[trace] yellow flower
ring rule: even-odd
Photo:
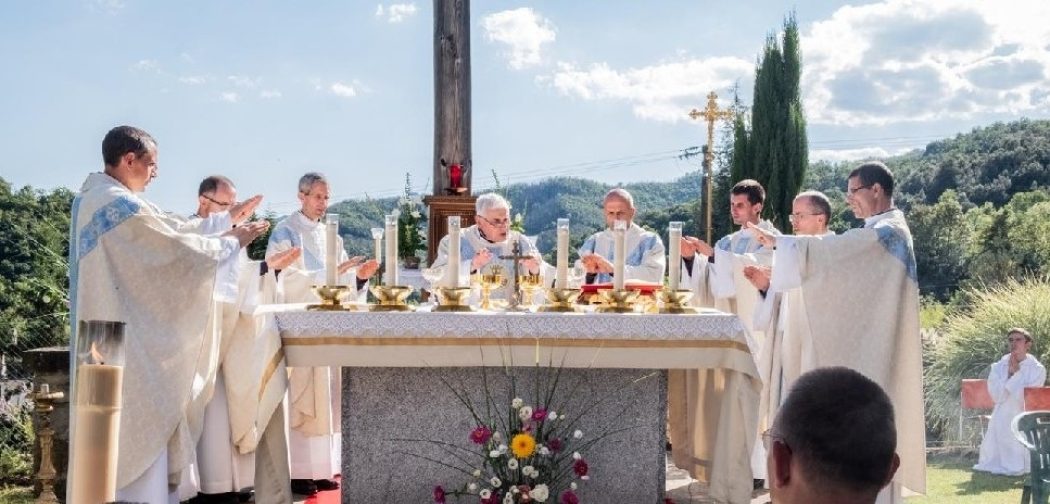
[[[514,436],[511,443],[511,449],[516,458],[523,459],[532,456],[536,448],[536,443],[534,438],[530,435],[526,433],[522,433]]]

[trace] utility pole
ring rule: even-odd
[[[716,93],[712,91],[707,96],[707,104],[704,110],[693,109],[689,113],[690,118],[695,120],[702,119],[707,122],[707,143],[704,152],[704,183],[702,199],[706,201],[705,219],[706,223],[706,242],[711,244],[713,231],[712,223],[713,207],[712,197],[713,193],[713,157],[714,125],[718,119],[732,118],[732,110],[719,109],[716,101],[717,97]]]

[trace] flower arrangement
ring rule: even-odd
[[[416,253],[426,250],[426,219],[425,208],[422,203],[422,199],[419,194],[411,192],[411,183],[410,174],[406,173],[406,181],[404,194],[398,199],[398,207],[394,210],[398,215],[398,258],[408,266],[414,265],[418,266],[420,258]]]

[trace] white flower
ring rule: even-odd
[[[548,417],[547,418],[552,421],[557,419],[559,417],[558,416],[556,412],[552,410],[548,413]]]
[[[538,502],[545,502],[549,497],[549,487],[545,484],[539,484],[534,487],[530,492],[530,497],[534,500]]]
[[[515,494],[520,492],[519,488],[516,486],[512,486],[511,489],[511,493],[515,493]]]
[[[500,454],[506,454],[508,450],[508,446],[505,444],[501,444],[498,446],[498,450]]]
[[[491,491],[488,489],[482,489],[479,493],[479,497],[483,499],[487,499],[491,497]]]
[[[580,460],[582,457],[580,453],[574,451],[572,455],[572,458],[575,460]]]
[[[503,503],[504,504],[514,504],[514,493],[508,493],[504,496]],[[516,487],[513,488],[516,490]]]
[[[519,463],[516,458],[511,458],[507,463],[507,465],[510,470],[514,470],[518,469],[519,465]]]
[[[477,491],[477,487],[478,488],[476,483],[469,483],[468,486],[468,491],[473,492]]]
[[[515,222],[521,222],[523,219],[523,217],[521,213],[520,212],[515,214],[514,219]]]
[[[543,445],[539,446],[538,451],[539,455],[543,456],[547,456],[550,454],[550,450],[546,446]]]
[[[496,442],[498,442],[502,440],[502,435],[498,432],[494,432],[492,435],[492,440]]]
[[[536,471],[534,467],[530,465],[527,465],[522,468],[522,473],[527,476],[531,477],[533,472]]]
[[[571,482],[570,485],[570,489],[574,491],[577,490],[577,485],[575,482]]]
[[[502,481],[497,477],[493,476],[489,481],[490,485],[494,487],[499,487],[502,485]]]
[[[480,477],[482,473],[481,469],[475,469],[473,472],[473,476],[476,478],[478,478]]]
[[[580,439],[583,437],[583,433],[582,431],[577,429],[577,430],[574,431],[573,436],[576,439]]]
[[[410,214],[413,218],[418,219],[421,217],[421,213],[417,210],[412,210],[410,213]]]
[[[500,451],[498,450],[491,450],[489,453],[490,458],[498,458],[500,455]]]
[[[529,406],[525,406],[520,409],[519,414],[519,418],[524,421],[531,419],[533,412],[532,408]]]
[[[564,420],[565,416],[564,414],[560,414],[558,417],[559,420]]]
[[[517,409],[521,408],[524,404],[523,400],[520,398],[514,398],[512,401],[511,405],[513,409]]]

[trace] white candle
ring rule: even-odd
[[[101,503],[115,501],[120,415],[122,400],[122,366],[80,363],[77,367],[75,402],[74,406],[76,433],[71,453],[73,460],[72,502],[85,503]]]
[[[683,222],[679,221],[671,221],[668,229],[669,237],[669,249],[670,251],[668,260],[669,274],[668,284],[671,291],[678,291],[681,274],[681,264],[682,260],[681,253],[681,243]]]
[[[337,285],[338,272],[338,228],[339,218],[338,214],[330,214],[326,214],[326,259],[325,263],[326,285],[332,286]]]
[[[557,221],[557,267],[555,288],[560,289],[567,289],[569,235],[569,218],[559,218]]]
[[[397,257],[398,245],[398,217],[396,214],[386,215],[385,225],[386,245],[386,262],[385,281],[387,286],[394,286],[398,285],[398,261]]]
[[[620,220],[616,220],[613,227],[613,231],[615,243],[614,250],[614,271],[613,276],[614,286],[614,290],[621,291],[624,289],[625,264],[626,248],[625,237],[627,226],[626,221]]]
[[[374,257],[377,262],[381,264],[383,262],[381,245],[384,232],[384,228],[371,228],[371,232],[374,242]]]
[[[459,286],[460,267],[461,255],[460,216],[449,216],[447,219],[448,235],[449,239],[448,246],[448,263],[446,277],[446,287],[455,288]]]

